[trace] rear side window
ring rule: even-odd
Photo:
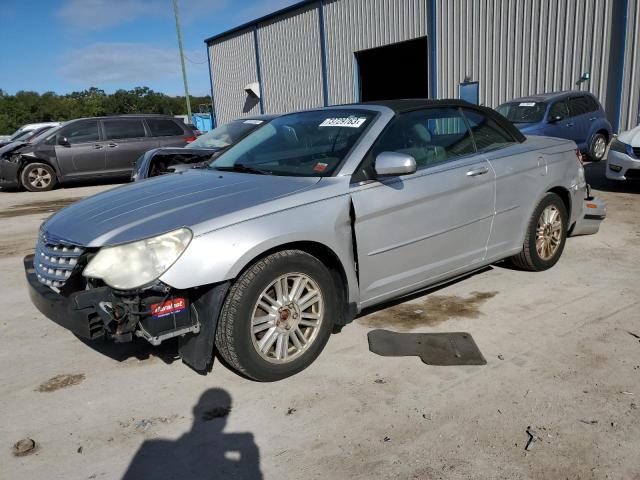
[[[588,108],[588,112],[593,112],[599,110],[600,106],[597,100],[594,98],[590,96],[586,96]]]
[[[452,160],[465,155],[475,153],[475,149],[471,135],[462,115],[458,108],[433,108],[401,114],[383,134],[372,151],[374,159],[380,152],[387,151],[404,153],[412,156],[416,161],[418,168]]]
[[[145,137],[145,129],[142,120],[126,119],[119,119],[117,120],[105,120],[104,125],[105,135],[107,140],[116,139],[124,139]]]
[[[563,99],[552,104],[549,113],[549,119],[553,119],[559,117],[560,119],[564,119],[569,117],[569,113],[567,105]]]
[[[177,136],[184,135],[184,131],[177,123],[172,120],[166,119],[146,119],[147,123],[151,132],[152,136]]]
[[[573,117],[585,114],[591,111],[590,109],[591,107],[589,100],[587,96],[569,97],[569,110],[572,117]]]
[[[71,124],[63,129],[58,134],[58,138],[66,138],[70,144],[75,144],[99,141],[98,121],[84,121]]]
[[[516,142],[509,132],[508,132],[492,119],[486,116],[480,112],[468,109],[463,109],[464,114],[468,121],[478,150],[481,151],[488,151],[506,147]]]

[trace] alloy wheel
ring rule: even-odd
[[[558,250],[562,240],[563,228],[562,218],[557,207],[553,205],[549,205],[543,211],[538,219],[535,242],[537,254],[541,259],[546,261],[552,259]]]
[[[293,361],[306,351],[316,339],[324,316],[324,301],[322,293],[317,283],[310,277],[301,273],[289,273],[279,277],[268,285],[260,295],[254,307],[251,322],[252,343],[260,356],[271,363],[281,364]]]
[[[52,180],[52,174],[43,168],[39,167],[35,168],[28,173],[28,181],[31,186],[38,189],[42,189],[48,187]]]

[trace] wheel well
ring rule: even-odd
[[[34,157],[26,157],[22,156],[21,159],[22,159],[18,174],[19,179],[22,173],[22,172],[27,165],[36,163],[40,163],[45,164],[52,168],[57,176],[58,172],[54,165],[52,165],[50,161]]]
[[[303,251],[313,256],[322,262],[328,269],[337,285],[341,286],[340,291],[344,305],[347,306],[348,302],[348,282],[345,270],[341,262],[335,252],[323,244],[312,241],[301,241],[297,242],[293,242],[280,245],[264,252],[249,261],[238,275],[238,277],[251,265],[257,261],[269,255],[278,251],[295,249]],[[346,316],[348,313],[348,309],[344,308]]]
[[[610,139],[609,133],[606,130],[602,129],[600,131],[599,129],[596,133],[602,134],[605,138],[606,142],[608,143]]]
[[[557,194],[562,200],[564,204],[568,214],[568,218],[571,218],[571,197],[570,192],[566,189],[562,187],[555,187],[547,191],[549,192]]]

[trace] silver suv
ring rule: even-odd
[[[125,115],[78,119],[67,122],[52,130],[48,131],[29,145],[16,144],[16,148],[3,152],[0,162],[0,187],[23,187],[30,191],[44,191],[52,189],[58,182],[109,177],[118,178],[130,178],[136,159],[145,151],[160,147],[180,147],[196,139],[194,131],[180,120],[169,116],[157,115]]]

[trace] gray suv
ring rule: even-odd
[[[101,178],[130,178],[136,159],[143,153],[154,148],[183,146],[196,139],[194,131],[180,120],[169,116],[155,115],[125,115],[72,120],[48,131],[30,144],[19,144],[12,150],[3,152],[0,161],[0,187],[23,187],[30,191],[44,191],[52,189],[57,183],[73,180]]]

